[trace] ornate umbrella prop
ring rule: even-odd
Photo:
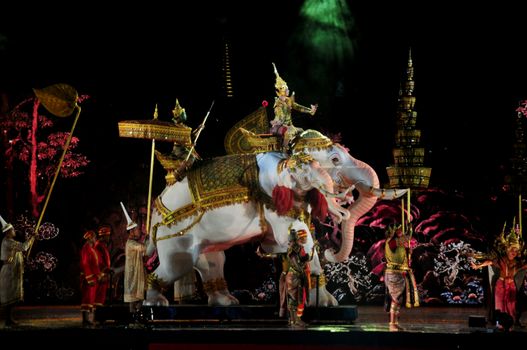
[[[33,89],[35,94],[39,100],[49,112],[58,117],[67,117],[71,115],[76,108],[77,112],[71,129],[66,142],[60,159],[48,192],[46,198],[44,205],[34,230],[34,234],[37,234],[39,229],[57,179],[61,169],[63,161],[68,149],[82,108],[77,104],[78,94],[74,88],[66,84],[55,84],[42,89]],[[31,254],[30,253],[33,241],[32,240],[27,255]]]
[[[152,185],[155,150],[155,141],[173,142],[190,147],[192,146],[191,135],[192,129],[184,125],[167,122],[158,120],[158,109],[156,104],[152,120],[132,120],[122,121],[118,123],[119,132],[119,136],[123,137],[145,139],[152,139],[150,167],[148,195],[147,208],[147,219],[146,228],[148,235],[150,229]]]

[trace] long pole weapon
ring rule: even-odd
[[[191,148],[190,148],[186,157],[185,161],[186,163],[189,159],[195,148],[195,146],[200,135],[202,130],[203,130],[206,122],[214,105],[215,101],[214,99],[203,121],[200,125],[197,132],[193,143],[192,144]]]
[[[408,229],[410,229],[410,237],[409,235],[410,243],[410,252],[411,250],[411,242],[413,231],[413,227],[410,226],[411,216],[411,196],[410,192],[411,190],[412,189],[408,188],[407,197],[407,213],[408,225]]]
[[[153,138],[152,137],[151,154],[150,162],[149,179],[148,195],[147,202],[147,212],[146,229],[147,237],[150,233],[151,208],[152,187],[153,177],[154,162],[155,148],[155,139]],[[153,116],[153,119],[156,120],[158,119],[158,108],[157,104],[156,104]]]

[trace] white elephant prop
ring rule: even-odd
[[[338,253],[324,252],[329,261],[342,261],[348,258],[352,248],[355,222],[371,208],[379,197],[392,198],[405,194],[405,190],[380,190],[377,176],[373,169],[366,164],[351,157],[344,147],[332,143],[328,138],[313,130],[305,131],[292,148],[291,158],[279,152],[269,152],[256,155],[237,155],[216,158],[191,170],[183,180],[167,187],[156,200],[153,213],[148,253],[157,248],[160,265],[148,278],[149,282],[145,305],[169,305],[162,293],[163,288],[195,269],[199,272],[209,299],[209,305],[234,305],[238,301],[230,294],[223,276],[224,250],[259,236],[266,253],[286,253],[289,239],[288,234],[291,228],[309,230],[308,217],[311,209],[324,215],[324,204],[334,220],[343,224],[343,245]],[[318,288],[319,306],[337,305],[337,301],[325,288],[324,282]],[[340,205],[342,197],[349,196],[353,187],[360,193],[359,197],[348,210]],[[315,251],[311,264],[312,275],[321,275],[323,271]],[[314,191],[319,194],[311,197],[318,199],[319,204],[308,203],[305,195]],[[304,249],[309,252],[315,243],[310,235]],[[311,288],[310,303],[315,304],[315,288]],[[336,189],[341,196],[335,194]]]
[[[298,141],[292,146],[293,153],[306,153],[313,157],[323,169],[327,171],[334,183],[334,188],[336,192],[351,194],[351,189],[358,190],[359,196],[348,209],[349,217],[342,222],[342,243],[339,252],[325,251],[325,258],[331,262],[341,262],[348,259],[353,247],[355,225],[358,219],[372,208],[378,199],[392,199],[397,198],[407,193],[408,189],[393,189],[385,190],[380,188],[378,176],[371,166],[351,156],[348,149],[341,145],[332,143],[327,137],[315,130],[306,130],[298,137]]]

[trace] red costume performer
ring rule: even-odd
[[[305,305],[308,301],[310,281],[310,272],[309,261],[312,259],[314,251],[310,254],[306,253],[303,246],[307,241],[308,232],[305,230],[297,230],[291,229],[289,234],[290,236],[290,242],[286,258],[287,272],[285,276],[285,283],[287,294],[287,303],[289,314],[289,325],[295,327],[304,326],[305,324],[301,319]]]
[[[495,310],[509,315],[513,323],[518,320],[517,299],[517,291],[523,282],[527,266],[521,259],[524,248],[520,226],[513,227],[508,235],[505,238],[505,225],[495,244],[495,254],[488,259],[479,264],[472,262],[471,265],[473,269],[480,269],[485,266],[492,266],[490,283],[494,293],[494,307],[490,309],[492,313]],[[504,325],[498,324],[499,329]],[[494,314],[492,318],[496,318]]]
[[[95,243],[94,248],[97,253],[100,273],[99,280],[97,284],[97,288],[95,300],[95,306],[100,306],[104,305],[106,300],[107,292],[110,282],[110,268],[111,264],[110,259],[110,255],[108,247],[108,243],[111,231],[111,228],[108,226],[101,226],[98,230],[98,239]]]
[[[94,323],[90,318],[90,313],[92,313],[94,307],[98,281],[100,274],[97,252],[94,248],[96,236],[95,231],[87,231],[83,236],[86,241],[81,250],[81,257],[80,261],[81,265],[81,278],[80,280],[81,284],[80,288],[81,292],[81,308],[83,321],[83,325],[88,325]]]

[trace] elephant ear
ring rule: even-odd
[[[293,206],[294,195],[294,191],[284,186],[275,186],[272,193],[272,197],[273,203],[276,208],[278,215],[284,215],[291,210]]]

